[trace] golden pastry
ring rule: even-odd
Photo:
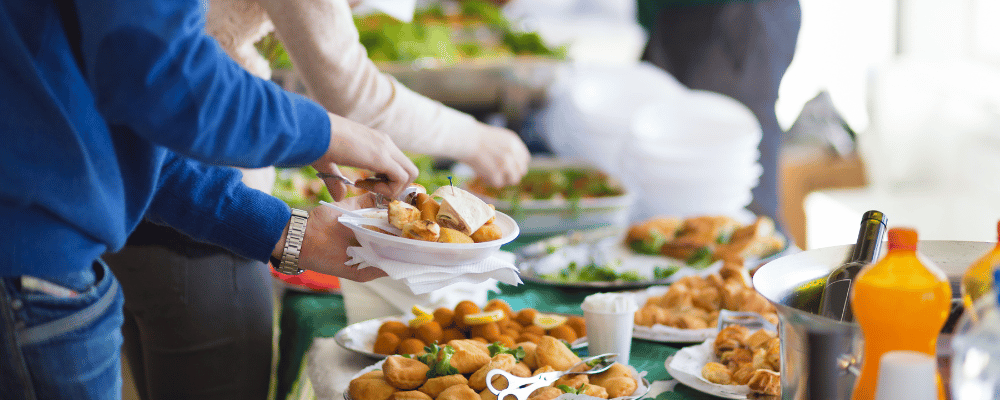
[[[749,334],[749,330],[745,327],[740,325],[730,325],[720,330],[714,342],[713,348],[714,352],[717,357],[724,352],[733,350],[740,347],[742,343]]]
[[[600,386],[603,386],[606,390],[607,394],[609,398],[615,398],[624,396],[628,396],[634,393],[638,385],[636,380],[631,377],[616,377],[605,380]]]
[[[747,348],[754,350],[762,348],[766,349],[767,346],[771,339],[775,338],[777,336],[766,329],[760,329],[755,332],[747,337],[744,342]]]
[[[437,396],[435,400],[481,400],[480,395],[467,385],[454,385],[444,390]]]
[[[403,229],[405,225],[421,219],[421,213],[419,209],[409,204],[396,200],[392,200],[388,206],[388,222],[396,228]]]
[[[557,387],[561,385],[565,385],[572,388],[577,389],[584,385],[590,383],[588,375],[584,374],[568,374],[570,375],[565,375],[556,380],[552,385]]]
[[[442,376],[428,379],[418,390],[436,399],[444,390],[452,386],[459,385],[467,386],[468,381],[466,377],[460,374],[456,374],[452,375]],[[361,398],[351,396],[355,399],[363,399]]]
[[[452,340],[459,340],[467,338],[462,332],[455,328],[449,328],[443,330],[443,336],[441,342],[446,343]]]
[[[590,384],[586,386],[584,391],[582,394],[602,399],[608,399],[609,395],[608,391],[604,387],[597,385]]]
[[[379,400],[387,400],[398,390],[382,378],[368,378],[360,377],[350,381],[348,391],[352,399]]]
[[[475,243],[474,239],[463,233],[450,228],[440,227],[440,235],[437,242],[446,243]]]
[[[503,235],[499,226],[494,223],[488,223],[483,225],[471,235],[471,239],[477,243],[487,242],[500,239]]]
[[[708,328],[708,321],[703,317],[696,315],[688,314],[680,316],[679,320],[677,323],[677,327],[683,329],[704,329]]]
[[[490,391],[489,389],[486,389],[480,392],[480,399],[483,400],[497,400],[497,396]],[[508,398],[510,398],[509,395]]]
[[[555,387],[548,386],[539,389],[532,393],[528,398],[528,400],[553,400],[560,396],[565,392]]]
[[[755,369],[761,369],[776,370],[775,366],[772,366],[767,357],[767,349],[759,348],[754,350],[753,357],[751,364]]]
[[[732,380],[734,384],[741,385],[746,385],[749,381],[754,372],[757,370],[752,363],[748,363],[742,365],[734,371],[732,373]]]
[[[418,240],[436,242],[440,236],[440,226],[435,222],[427,220],[417,220],[406,224],[401,228],[403,231],[402,236],[406,238]]]
[[[420,212],[420,219],[435,220],[440,207],[439,203],[426,193],[419,193],[414,197],[413,204]]]
[[[418,388],[425,383],[427,374],[429,367],[421,361],[396,355],[385,358],[382,368],[386,380],[394,387],[399,389],[410,390]]]
[[[470,339],[466,340],[453,340],[446,343],[451,346],[456,350],[450,362],[461,374],[469,374],[474,372],[490,362],[491,358],[485,344]]]
[[[520,377],[528,377],[532,376],[532,372],[530,368],[523,362],[519,362],[509,371],[512,375]]]
[[[502,334],[494,341],[501,344],[508,348],[516,348],[515,337],[511,335]]]
[[[515,340],[517,342],[529,342],[533,343],[537,345],[537,344],[541,343],[542,336],[531,333],[522,332]]]
[[[729,385],[733,383],[732,373],[725,365],[715,362],[708,362],[703,367],[701,373],[702,377],[708,381],[716,384]]]
[[[693,306],[709,311],[719,310],[721,305],[721,297],[718,289],[714,287],[705,287],[699,289],[696,294],[693,295],[692,302]]]
[[[424,393],[419,391],[414,390],[412,391],[399,391],[393,394],[390,400],[434,400],[428,395]]]
[[[478,391],[486,388],[486,375],[491,371],[497,369],[507,372],[511,371],[517,363],[514,356],[506,353],[502,353],[496,355],[487,363],[473,373],[469,379],[469,386]]]
[[[610,379],[621,377],[630,377],[631,379],[632,374],[631,370],[625,365],[616,362],[607,370],[598,374],[591,376],[590,382],[596,385],[605,386],[605,382]]]
[[[525,352],[525,356],[521,361],[534,371],[538,367],[535,355],[537,344],[533,342],[528,341],[524,342],[519,342],[515,345],[523,348]]]
[[[546,331],[542,328],[536,325],[530,324],[532,325],[525,325],[521,332],[524,333],[529,333],[540,336],[544,336]]]
[[[546,365],[535,370],[532,374],[532,376],[538,375],[544,373],[550,372],[554,372],[556,370],[550,366]]]
[[[743,348],[737,348],[732,350],[723,352],[719,357],[720,362],[726,365],[731,369],[737,369],[740,365],[752,363],[753,359],[753,354],[749,349]]]
[[[550,365],[555,369],[561,371],[569,369],[581,361],[579,357],[560,341],[550,336],[543,336],[535,351],[536,355],[537,364],[541,366]]]
[[[470,338],[482,337],[486,339],[490,342],[496,341],[500,334],[500,326],[495,322],[489,322],[484,324],[472,325],[471,326],[469,333]]]
[[[761,369],[754,372],[754,373],[747,384],[751,391],[770,395],[781,395],[780,374],[767,370]]]

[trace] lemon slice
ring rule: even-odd
[[[411,310],[414,315],[414,316],[418,317],[427,316],[431,316],[433,319],[433,312],[419,305],[414,305]]]
[[[409,326],[413,328],[417,328],[425,324],[434,320],[432,315],[421,315],[414,318],[409,321]]]
[[[503,310],[498,309],[496,310],[489,311],[473,314],[464,315],[464,322],[469,325],[479,325],[491,322],[496,322],[504,319],[505,317]]]
[[[549,314],[544,314],[538,313],[533,321],[533,324],[545,330],[549,330],[557,327],[565,323],[568,318],[564,316]]]

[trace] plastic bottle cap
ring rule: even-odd
[[[876,389],[875,400],[937,400],[936,367],[936,361],[934,357],[921,352],[896,350],[887,352],[882,357],[879,366],[878,377]]]
[[[888,250],[916,250],[918,238],[918,234],[915,230],[908,228],[891,228],[888,232]]]

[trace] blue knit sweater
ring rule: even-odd
[[[1,0],[0,5],[0,146],[0,233],[0,277],[27,274],[43,277],[86,268],[104,252],[118,250],[143,216],[173,226],[195,238],[219,244],[242,255],[266,261],[290,215],[288,207],[279,200],[241,184],[239,171],[221,165],[249,167],[308,164],[324,153],[330,138],[328,114],[318,105],[247,73],[223,53],[218,44],[204,33],[204,11],[198,0]]]

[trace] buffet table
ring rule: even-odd
[[[279,348],[280,356],[277,372],[276,399],[315,399],[315,392],[329,394],[331,387],[313,387],[318,385],[347,384],[334,378],[329,382],[309,382],[307,371],[308,366],[307,353],[315,338],[328,338],[347,325],[343,297],[335,294],[318,294],[289,291],[284,294],[281,311]],[[530,283],[515,287],[501,284],[501,293],[490,296],[505,299],[515,310],[528,307],[536,308],[540,311],[583,315],[579,305],[586,296],[596,292],[584,290],[568,290]],[[634,339],[630,359],[630,364],[640,371],[648,371],[646,378],[651,382],[672,380],[665,368],[664,361],[681,348],[690,344],[667,344]],[[337,363],[333,368],[341,373],[359,370],[378,361],[335,346],[326,346],[330,353],[324,354],[324,362]],[[677,384],[674,390],[659,394],[655,399],[712,399],[717,398]]]

